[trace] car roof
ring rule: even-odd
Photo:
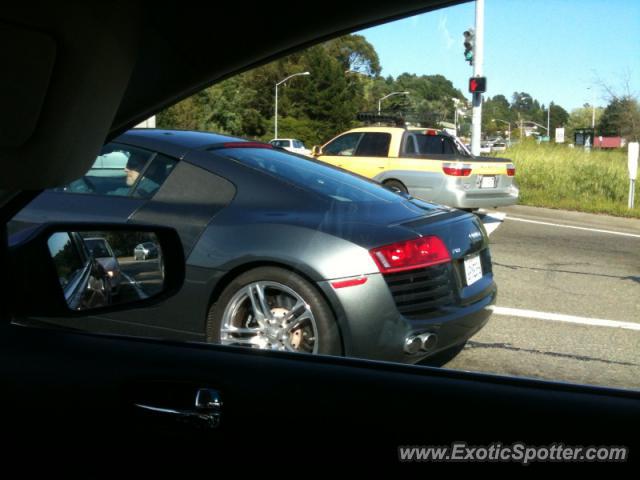
[[[401,127],[374,126],[373,126],[366,126],[362,127],[359,127],[351,129],[343,133],[366,132],[389,133],[401,132],[405,132],[406,130],[405,128]]]
[[[188,150],[196,150],[203,149],[212,145],[228,142],[246,142],[246,139],[209,132],[180,130],[154,129],[137,129],[132,129],[117,137],[112,141],[158,151],[179,158]]]

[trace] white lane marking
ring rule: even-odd
[[[139,285],[137,281],[133,279],[127,274],[123,272],[122,273],[122,274],[129,283],[132,287],[133,286],[140,299],[143,300],[148,298],[148,295],[143,292]]]
[[[553,313],[542,312],[504,307],[494,306],[488,307],[494,314],[501,315],[528,318],[551,321],[580,324],[601,327],[620,328],[630,330],[640,331],[640,323],[627,322],[575,316]]]
[[[516,221],[549,226],[572,229],[602,233],[613,235],[625,236],[630,237],[636,238],[640,238],[640,234],[634,234],[607,230],[590,228],[558,224],[547,222],[538,221],[519,218],[517,217],[509,216],[505,219]]]
[[[490,235],[501,226],[504,220],[507,216],[507,214],[502,212],[493,212],[489,213],[484,213],[484,217],[482,220],[483,223],[488,235]]]

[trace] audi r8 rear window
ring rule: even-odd
[[[394,193],[375,183],[354,175],[331,167],[312,160],[307,160],[278,151],[268,149],[244,148],[235,148],[219,151],[224,155],[251,167],[300,187],[309,189],[323,196],[344,202],[396,202],[401,201],[401,197]]]

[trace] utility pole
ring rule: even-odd
[[[587,87],[587,90],[590,90],[592,95],[591,96],[592,117],[591,128],[594,129],[595,127],[595,90],[591,87]]]
[[[524,132],[523,121],[520,115],[520,113],[518,113],[518,119],[520,126],[520,142],[522,142],[524,138]]]
[[[484,41],[484,0],[476,0],[475,19],[475,38],[473,56],[473,65],[474,69],[473,74],[474,77],[482,77],[483,73]],[[472,154],[476,156],[480,155],[481,132],[482,112],[482,93],[473,93],[472,103],[473,107],[472,120],[472,131],[471,146]]]
[[[551,102],[548,107],[547,122],[547,135],[549,138],[549,142],[550,140],[550,113],[552,102]]]

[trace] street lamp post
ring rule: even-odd
[[[592,114],[592,123],[591,128],[594,129],[595,127],[595,93],[594,89],[591,88],[593,87],[587,87],[587,90],[590,90],[592,95],[591,94],[592,100],[591,98]]]
[[[511,146],[511,126],[510,122],[499,119],[493,119],[494,122],[502,122],[507,124],[508,126],[508,145]]]
[[[454,128],[455,134],[457,137],[458,133],[458,126],[457,128],[458,122],[458,104],[460,103],[460,99],[452,97],[451,100],[453,101],[454,105]]]
[[[381,102],[386,99],[392,96],[397,95],[409,95],[409,92],[407,91],[404,91],[400,92],[393,92],[379,99],[378,104],[378,113],[380,116],[381,112]]]
[[[349,70],[345,70],[345,74],[351,73],[360,75],[365,77],[369,77],[369,75],[365,73],[355,70],[347,69]]]
[[[547,131],[547,136],[549,136],[549,129],[546,127],[533,121],[524,120],[520,122],[523,124],[526,123],[535,125]]]
[[[537,126],[546,130],[548,134],[548,128],[543,125],[540,124],[533,121],[525,120],[524,119],[523,123],[527,123],[536,125]]]
[[[311,74],[307,70],[306,72],[302,72],[291,75],[279,82],[275,86],[275,117],[274,134],[274,138],[278,139],[278,89],[279,85],[283,84],[290,79],[297,76],[307,76]]]
[[[551,102],[548,107],[547,116],[547,135],[550,142],[550,120]]]

